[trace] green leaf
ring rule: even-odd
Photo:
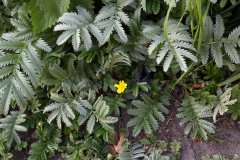
[[[91,37],[88,30],[84,27],[83,26],[80,30],[81,34],[81,37],[83,41],[87,51],[88,50],[91,48],[92,42]]]
[[[47,143],[45,142],[36,142],[31,144],[31,148],[29,152],[30,155],[29,160],[38,160],[36,159],[42,160],[46,160],[47,158],[47,154],[46,154],[48,151]]]
[[[78,57],[79,61],[80,60],[90,55],[90,53],[91,55],[93,51],[89,50],[85,52],[82,52]]]
[[[224,44],[225,50],[227,54],[228,54],[232,61],[237,64],[240,63],[240,61],[237,49],[236,50],[235,46],[228,42],[227,42],[225,43]]]
[[[224,33],[225,29],[223,22],[223,20],[221,16],[219,15],[217,15],[216,18],[216,23],[214,27],[214,40],[217,41],[221,40],[222,37]]]
[[[95,124],[95,116],[93,115],[92,114],[87,123],[87,131],[91,134],[93,130],[93,128]]]
[[[79,100],[80,103],[85,107],[89,109],[92,109],[92,105],[86,100]]]
[[[53,69],[51,69],[49,70],[52,75],[53,76],[60,80],[63,80],[67,78],[68,76],[68,75],[65,70],[64,70],[59,66],[55,64]]]
[[[179,151],[181,147],[181,143],[177,141],[176,140],[175,138],[170,144],[171,151],[175,153],[179,152]]]
[[[24,74],[18,70],[16,72],[16,77],[15,77],[17,81],[19,86],[21,89],[23,93],[26,97],[27,99],[32,100],[34,98],[35,92],[33,90],[32,86],[30,85],[28,80]]]
[[[152,7],[153,12],[155,15],[159,12],[160,8],[160,1],[158,0],[153,0]]]
[[[115,23],[114,20],[109,20],[104,22],[108,24],[105,25],[107,26],[103,33],[103,39],[104,37],[103,42],[103,43],[108,42],[106,41],[110,39],[109,38],[113,31]]]
[[[128,122],[127,126],[135,126],[133,132],[133,136],[135,136],[139,134],[142,129],[149,134],[152,132],[151,126],[155,131],[158,127],[158,121],[155,119],[157,118],[162,121],[165,119],[162,113],[162,112],[167,113],[168,113],[168,110],[159,102],[149,97],[145,94],[142,94],[141,96],[143,100],[143,101],[138,100],[134,100],[130,103],[134,104],[132,105],[138,108],[134,109],[130,109],[129,108],[128,113],[135,116],[136,117],[132,119]]]
[[[213,22],[209,16],[206,17],[206,20],[204,30],[203,44],[200,49],[200,55],[202,59],[202,63],[206,65],[209,55],[209,53],[211,53],[218,67],[222,67],[223,63],[224,53],[221,52],[225,51],[221,48],[225,47],[224,48],[228,56],[230,57],[231,61],[238,64],[240,61],[239,57],[237,53],[237,49],[236,47],[240,45],[239,41],[240,31],[240,27],[236,27],[229,35],[227,39],[223,37],[225,30],[223,19],[220,15],[216,15],[216,22],[213,28]]]
[[[21,65],[24,71],[26,72],[30,79],[32,84],[33,84],[34,87],[37,87],[39,78],[35,69],[30,60],[24,55],[22,56],[21,57]]]
[[[3,78],[8,76],[8,75],[12,73],[12,72],[15,67],[13,66],[6,66],[8,67],[4,67],[0,69],[0,79],[4,79]]]
[[[69,9],[70,0],[32,0],[29,2],[29,6],[30,14],[32,18],[32,22],[34,33],[35,35],[44,31],[56,23],[58,18]]]
[[[55,127],[51,126],[47,126],[47,127],[42,126],[36,128],[36,135],[38,139],[38,142],[32,143],[29,152],[30,156],[27,158],[30,160],[45,160],[51,158],[48,156],[54,155],[54,150],[58,150],[58,145],[61,141],[61,130],[60,130]]]
[[[124,30],[120,22],[119,21],[115,21],[115,25],[114,26],[118,34],[122,41],[126,43],[127,41],[128,40]]]
[[[213,119],[214,122],[216,122],[216,117],[218,113],[221,115],[223,115],[228,109],[228,105],[232,105],[237,102],[237,99],[230,100],[231,96],[231,94],[232,88],[228,88],[224,93],[218,92],[218,100],[216,104],[215,104],[216,106],[214,110]],[[218,91],[220,91],[220,88],[218,88]]]
[[[0,57],[0,67],[2,67],[9,64],[15,64],[19,56],[18,54],[6,54],[8,55],[4,55]]]
[[[23,42],[19,42],[18,40],[18,42],[10,41],[4,42],[6,41],[1,41],[0,44],[0,49],[7,50],[17,51],[22,48],[23,48],[25,44]]]
[[[223,57],[221,49],[217,44],[212,44],[211,47],[211,52],[213,56],[217,66],[220,67],[222,67],[223,63]]]
[[[148,53],[154,55],[159,50],[156,60],[157,64],[160,64],[163,60],[165,57],[165,60],[163,64],[163,70],[166,72],[169,68],[174,59],[175,58],[180,67],[180,69],[186,72],[187,71],[187,67],[185,57],[186,57],[196,62],[197,60],[196,56],[191,52],[196,51],[195,47],[190,43],[193,41],[190,35],[187,31],[188,27],[180,23],[178,24],[176,21],[165,19],[165,22],[161,21],[158,25],[146,25],[144,29],[143,30],[144,37],[150,40],[152,42],[151,43],[148,48]],[[173,1],[171,1],[171,5],[173,5]],[[162,28],[164,25],[164,31]],[[170,10],[168,10],[169,14]],[[184,32],[182,31],[185,30]]]
[[[55,93],[51,93],[51,97],[50,98],[58,102],[64,103],[68,101],[61,95]]]
[[[128,5],[134,1],[132,0],[117,0],[117,5],[120,7],[124,7]]]
[[[179,113],[176,115],[178,118],[182,118],[182,119],[179,124],[182,125],[187,122],[188,122],[188,124],[185,129],[184,132],[185,134],[189,134],[192,129],[192,135],[191,133],[192,138],[196,138],[195,137],[200,135],[205,140],[209,139],[207,133],[214,133],[215,126],[211,123],[205,120],[204,118],[212,117],[212,108],[211,108],[208,106],[202,106],[200,102],[193,98],[194,97],[189,96],[182,101],[184,102],[180,105],[182,106],[178,108]]]
[[[36,41],[35,45],[39,48],[47,52],[51,52],[52,50],[46,42],[40,38]]]
[[[1,95],[0,104],[0,112],[5,115],[9,114],[8,113],[9,108],[10,106],[10,102],[12,97],[12,93],[11,84],[8,84],[4,89],[2,92],[4,93],[2,97]]]
[[[16,100],[18,105],[20,106],[20,110],[23,111],[27,106],[27,101],[25,97],[23,95],[18,84],[17,83],[15,79],[14,78],[12,86],[12,90],[14,94],[13,96],[14,96]]]
[[[73,50],[78,51],[80,46],[81,40],[82,40],[85,46],[86,50],[90,49],[92,45],[92,41],[90,33],[92,33],[96,38],[99,42],[101,45],[103,39],[102,34],[100,30],[93,22],[92,16],[86,9],[79,6],[75,7],[77,8],[78,13],[66,13],[62,15],[59,19],[60,24],[56,25],[54,29],[54,31],[65,31],[58,37],[57,42],[57,44],[60,45],[64,43],[72,36],[72,40]]]
[[[80,31],[78,28],[76,31],[70,30],[68,30],[64,32],[59,36],[57,40],[57,44],[60,45],[64,43],[73,35],[74,37],[78,37],[76,36],[78,35]],[[77,50],[76,46],[77,48],[76,44],[77,46],[76,38],[74,38],[72,39],[76,41],[73,42],[73,48],[74,46]],[[57,27],[56,25],[55,29],[56,31],[56,27]],[[80,41],[79,42],[80,44]]]
[[[220,7],[222,8],[226,5],[227,1],[228,0],[221,0],[220,3]]]
[[[82,105],[77,102],[74,102],[75,106],[74,110],[75,109],[79,114],[86,116],[87,115],[87,111],[86,110]]]
[[[144,150],[142,145],[137,143],[138,144],[133,144],[128,148],[127,146],[123,146],[119,154],[119,159],[124,160],[130,160],[145,159],[142,157],[146,157],[145,153],[144,155],[145,150]]]
[[[13,111],[12,110],[11,115],[8,115],[4,118],[0,119],[1,125],[0,123],[0,128],[4,130],[1,132],[1,136],[5,138],[7,138],[7,143],[5,144],[9,147],[11,144],[14,139],[16,143],[19,144],[21,143],[20,137],[18,135],[16,131],[20,131],[25,132],[27,131],[27,128],[19,124],[25,121],[24,117],[26,116],[25,114],[21,114],[20,112]]]
[[[94,59],[95,55],[96,54],[92,51],[91,53],[90,51],[86,60],[87,63],[89,63]]]
[[[93,6],[94,0],[71,0],[70,7],[71,10],[75,9],[76,6],[80,6],[87,9],[87,10],[92,11],[94,8],[94,4]]]
[[[31,62],[35,68],[37,72],[40,72],[42,69],[42,65],[35,47],[34,47],[30,44],[27,45],[26,54]]]

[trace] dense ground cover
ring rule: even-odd
[[[0,30],[0,134],[0,155],[5,159],[15,158],[19,154],[26,159],[65,159],[162,159],[184,159],[186,150],[192,148],[194,153],[192,158],[200,159],[203,154],[196,151],[212,140],[218,144],[222,139],[235,143],[232,139],[224,139],[221,135],[228,134],[236,137],[239,114],[240,92],[239,83],[240,73],[239,64],[240,30],[239,11],[240,1],[230,0],[205,0],[199,1],[181,0],[52,0],[1,0],[0,5],[0,10],[2,26]],[[220,153],[227,157],[239,159],[233,148]],[[235,128],[230,132],[223,129],[219,134],[219,128]],[[223,159],[222,155],[215,155],[213,159]],[[206,152],[212,156],[214,152]],[[202,159],[211,159],[209,156]],[[239,147],[236,142],[235,149]]]

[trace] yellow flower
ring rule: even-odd
[[[125,88],[126,90],[127,85],[123,80],[118,82],[120,83],[118,84],[114,84],[114,87],[118,88],[117,89],[117,93],[119,93],[119,94],[123,92],[124,92]]]
[[[42,125],[41,122],[38,122],[38,126],[40,127]]]
[[[110,153],[107,154],[107,159],[110,160],[113,158],[113,155]]]

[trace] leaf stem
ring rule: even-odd
[[[193,66],[195,62],[192,62],[188,68],[187,68],[186,72],[183,73],[177,80],[173,85],[170,86],[173,88],[174,88],[176,84],[177,85],[183,78]],[[203,27],[202,29],[200,25],[200,32],[199,33],[198,45],[196,57],[198,56],[200,49],[203,37],[203,32],[204,34]],[[205,23],[205,22],[208,11],[210,6],[210,2],[209,1],[206,9],[201,19],[202,21],[201,23],[199,22],[201,26],[202,25]]]
[[[170,2],[166,17],[166,18],[164,22],[164,37],[168,43],[169,40],[168,37],[168,21],[170,13],[171,10],[174,4],[174,0],[170,0],[172,1]]]

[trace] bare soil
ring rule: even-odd
[[[181,160],[200,160],[202,156],[207,155],[211,155],[220,154],[229,158],[231,158],[236,154],[240,155],[240,124],[237,122],[232,122],[230,118],[228,117],[224,117],[215,124],[216,126],[216,134],[206,142],[207,141],[202,141],[198,139],[191,139],[191,137],[184,135],[184,130],[185,126],[181,126],[179,125],[180,119],[176,117],[176,110],[172,109],[172,113],[173,113],[168,122],[168,124],[162,125],[161,128],[163,136],[158,136],[160,140],[163,140],[172,141],[172,139],[175,139],[181,142]]]
[[[186,126],[180,126],[179,123],[182,119],[177,118],[176,115],[178,113],[177,109],[180,105],[183,95],[180,88],[172,93],[170,110],[170,114],[165,123],[160,126],[160,127],[163,132],[164,136],[157,136],[163,140],[167,138],[171,141],[170,139],[176,139],[181,142],[181,160],[200,160],[202,156],[207,155],[211,156],[216,154],[220,154],[226,157],[231,158],[235,155],[234,154],[240,155],[240,119],[236,120],[237,121],[232,121],[230,115],[225,114],[225,115],[217,117],[217,122],[215,123],[216,129],[216,133],[211,137],[210,137],[208,141],[204,141],[199,139],[192,139],[191,137],[184,134],[184,130]]]

